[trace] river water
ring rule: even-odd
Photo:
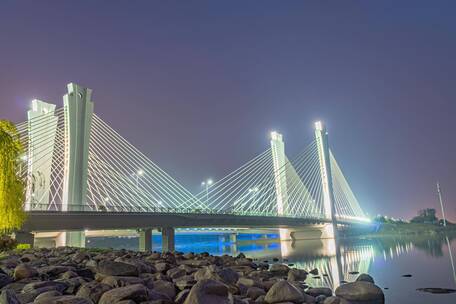
[[[335,240],[279,241],[276,235],[263,236],[250,234],[238,236],[237,242],[230,242],[228,235],[208,234],[176,234],[176,250],[186,252],[207,252],[217,255],[226,254],[235,255],[242,252],[247,256],[272,263],[274,258],[284,263],[291,264],[296,267],[308,270],[317,268],[321,274],[317,277],[310,277],[306,282],[313,286],[337,287],[341,281],[353,281],[358,273],[370,273],[374,278],[377,285],[384,289],[386,303],[402,304],[431,303],[441,303],[456,304],[456,293],[448,294],[433,294],[417,291],[418,288],[427,288],[432,287],[456,289],[456,277],[453,260],[456,256],[456,238],[451,236],[433,236],[366,238],[355,238],[339,240],[336,245]],[[88,238],[87,247],[104,247],[138,249],[138,239],[133,237]],[[153,235],[153,249],[159,251],[161,247],[160,236]]]

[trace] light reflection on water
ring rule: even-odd
[[[341,281],[352,281],[357,278],[357,273],[370,273],[375,279],[377,284],[382,288],[389,287],[384,290],[387,303],[430,303],[434,301],[441,303],[456,303],[456,294],[433,295],[417,292],[416,288],[429,287],[456,288],[456,275],[454,269],[453,253],[456,252],[456,241],[453,236],[439,236],[389,237],[369,239],[365,238],[354,238],[341,240],[337,242],[328,239],[324,240],[288,241],[279,242],[276,235],[268,235],[266,239],[262,236],[256,235],[238,235],[238,242],[230,242],[227,235],[182,234],[176,236],[176,250],[186,252],[207,252],[217,255],[227,254],[236,255],[242,252],[248,256],[262,261],[266,260],[272,263],[272,258],[278,258],[280,262],[291,264],[295,267],[308,270],[317,268],[320,274],[317,279],[310,276],[306,282],[313,286],[323,286],[333,288],[339,286]],[[137,249],[138,243],[138,238],[89,238],[88,247],[104,247]],[[153,235],[154,250],[161,250],[160,236]],[[403,278],[403,274],[412,274],[412,278]]]

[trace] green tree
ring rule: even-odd
[[[438,219],[436,216],[436,210],[431,208],[426,208],[428,209],[419,210],[418,215],[414,217],[411,221],[411,222],[418,223],[424,223],[433,224],[438,223]]]
[[[25,213],[23,209],[24,191],[24,184],[17,173],[18,166],[23,149],[16,127],[10,121],[0,120],[0,234],[6,234],[21,228],[25,220]]]

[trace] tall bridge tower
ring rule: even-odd
[[[86,200],[87,192],[88,160],[90,132],[92,120],[93,108],[94,106],[91,100],[92,90],[85,88],[71,82],[68,86],[68,93],[63,97],[64,101],[65,137],[67,141],[65,147],[65,157],[63,191],[62,211],[83,211],[77,208],[83,206]]]
[[[92,90],[70,82],[68,85],[68,93],[63,97],[64,103],[65,137],[67,141],[65,145],[65,154],[63,183],[62,204],[61,211],[84,211],[80,208],[86,204],[87,190],[88,161],[90,132],[94,105],[91,100]],[[59,239],[60,245],[65,245],[81,247],[85,246],[85,231],[70,231],[68,232],[63,232]]]
[[[323,200],[324,212],[326,219],[331,220],[331,225],[327,227],[327,230],[328,236],[336,237],[336,226],[335,207],[334,203],[335,201],[334,193],[333,180],[331,168],[330,155],[328,136],[326,128],[322,122],[319,121],[315,123],[315,136],[317,144],[318,153],[320,165],[320,172],[323,196]]]
[[[277,213],[282,216],[287,214],[288,210],[288,201],[287,182],[285,177],[283,176],[285,173],[283,169],[287,162],[285,152],[285,148],[282,135],[274,130],[271,134],[271,144],[272,156],[274,175],[276,196],[277,198]]]
[[[29,135],[27,159],[27,182],[25,208],[26,211],[30,211],[37,205],[41,207],[48,204],[49,200],[51,180],[51,176],[52,158],[47,158],[41,155],[46,154],[53,153],[55,146],[55,142],[58,118],[54,113],[56,106],[46,102],[35,99],[31,103],[31,108],[27,113],[27,127]],[[43,145],[44,141],[48,145]]]
[[[324,225],[321,232],[324,238],[334,238],[336,234],[335,200],[330,155],[328,136],[325,126],[320,121],[315,123],[315,138],[317,149],[320,175],[323,198],[323,211],[325,219],[330,220],[331,224]],[[288,163],[285,152],[285,147],[282,134],[275,131],[271,133],[271,146],[274,175],[277,210],[278,216],[287,216],[290,211],[288,210],[289,200],[288,194],[290,185],[287,184],[286,167]],[[281,229],[280,233],[283,240],[289,239],[291,234],[296,233],[287,229]],[[303,233],[309,233],[308,231]]]

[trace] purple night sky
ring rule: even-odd
[[[30,101],[35,97],[61,105],[68,81],[92,88],[96,112],[161,167],[194,192],[199,191],[201,181],[209,177],[219,179],[267,148],[269,130],[283,132],[288,156],[296,154],[313,136],[313,122],[319,118],[327,122],[332,148],[345,174],[364,209],[372,215],[378,213],[409,218],[420,208],[438,207],[435,182],[440,180],[450,219],[456,222],[456,139],[454,135],[456,110],[456,1],[442,1],[209,1],[6,1],[0,3],[0,117],[17,122],[25,120]]]

